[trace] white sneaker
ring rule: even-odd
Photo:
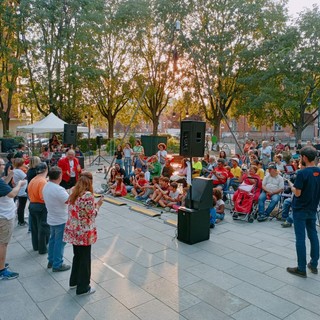
[[[85,293],[77,294],[79,296],[87,295],[92,294],[96,292],[96,289],[92,287],[90,287],[90,289],[86,292]]]

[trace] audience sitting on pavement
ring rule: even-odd
[[[145,185],[141,188],[143,191],[144,192],[143,195],[139,196],[136,197],[136,200],[145,201],[147,201],[152,194],[153,194],[154,190],[158,187],[159,183],[159,177],[153,177],[152,182]]]
[[[123,168],[118,164],[120,163],[115,163],[114,167],[116,171],[116,176],[119,176],[123,179],[125,176],[125,172]]]
[[[212,170],[208,177],[212,179],[214,188],[220,188],[222,191],[225,187],[225,183],[226,185],[229,174],[225,167],[225,160],[221,158],[220,157],[217,161],[217,167]]]
[[[117,172],[115,168],[111,168],[109,177],[107,181],[108,188],[109,187],[110,187],[115,184],[116,180]]]
[[[156,176],[160,176],[161,174],[162,168],[160,162],[158,160],[158,156],[155,155],[151,157],[151,161],[148,165],[148,170],[150,173],[150,180],[151,180]]]
[[[187,183],[186,181],[187,177],[187,171],[188,167],[187,164],[187,159],[183,158],[181,161],[180,167],[177,172],[174,173],[170,178],[171,181],[174,181],[178,183],[183,183],[184,187],[186,187]]]
[[[116,176],[116,182],[110,189],[112,195],[116,197],[126,196],[127,194],[127,190],[125,184],[123,182],[123,178],[120,176]]]
[[[178,185],[176,182],[172,182],[169,186],[169,192],[168,194],[164,194],[159,200],[158,202],[160,206],[166,209],[166,211],[170,211],[171,207],[179,203],[181,199],[180,196],[181,195],[178,189]]]
[[[277,170],[276,163],[269,163],[268,168],[268,173],[263,180],[262,185],[262,191],[259,197],[258,205],[258,216],[257,220],[260,222],[267,220],[270,214],[279,202],[281,194],[284,189],[284,180]],[[271,200],[266,210],[265,208],[265,203],[266,199]]]
[[[219,188],[214,188],[213,191],[213,196],[215,197],[216,201],[215,209],[214,212],[211,213],[211,220],[213,224],[219,223],[219,222],[223,220],[225,216],[225,211],[224,213],[225,208],[225,204],[223,200],[222,201],[223,194],[222,190],[218,189]]]
[[[146,205],[150,206],[154,205],[157,206],[160,199],[162,199],[164,195],[168,195],[169,193],[169,184],[170,180],[166,177],[160,177],[159,180],[159,185],[156,185],[153,193],[151,197],[146,201]]]
[[[142,188],[149,182],[145,179],[145,174],[144,172],[140,172],[139,175],[134,177],[134,179],[132,179],[132,183],[133,187],[131,190],[132,195],[135,197],[141,197],[145,193],[145,189]]]
[[[171,164],[171,160],[167,158],[165,162],[165,164],[163,168],[162,169],[162,176],[167,177],[170,179],[174,171],[174,169]]]
[[[198,157],[193,157],[192,170],[192,176],[193,178],[198,177],[200,176],[202,169],[202,164]]]

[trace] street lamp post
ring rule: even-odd
[[[88,117],[86,114],[85,119],[87,120],[88,132],[88,138],[89,154],[89,163],[91,163],[91,139],[90,141],[91,135],[91,121],[93,120],[93,116],[90,114]]]

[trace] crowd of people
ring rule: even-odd
[[[93,191],[93,178],[91,173],[82,170],[76,157],[76,151],[70,146],[66,152],[66,156],[58,160],[57,165],[49,165],[36,156],[30,158],[27,163],[24,151],[24,145],[20,145],[15,155],[9,154],[7,164],[0,158],[0,174],[4,176],[0,180],[0,280],[17,278],[19,274],[11,270],[6,258],[7,247],[13,232],[16,210],[18,218],[18,226],[28,226],[31,237],[32,248],[41,255],[46,254],[48,261],[47,268],[55,272],[61,272],[69,270],[71,266],[64,263],[63,255],[66,242],[72,244],[74,254],[69,284],[71,289],[76,288],[76,295],[95,293],[95,289],[90,286],[91,266],[91,245],[97,241],[95,218],[103,202],[103,197],[95,201]],[[24,221],[24,215],[27,199],[29,199],[29,222]],[[57,140],[53,140],[52,148],[56,148]]]
[[[289,227],[293,224],[297,239],[296,246],[298,258],[298,267],[286,269],[291,273],[302,277],[306,277],[306,266],[314,273],[318,273],[319,245],[315,223],[320,194],[320,168],[316,166],[317,149],[309,144],[304,147],[298,143],[293,151],[289,145],[264,141],[260,144],[255,141],[247,141],[244,147],[245,154],[228,157],[224,151],[220,152],[218,158],[208,154],[201,159],[194,157],[191,162],[183,157],[178,167],[174,167],[163,142],[158,145],[158,152],[150,157],[146,157],[140,140],[137,140],[133,149],[128,142],[124,147],[118,146],[114,154],[115,162],[108,177],[107,193],[117,197],[129,194],[149,207],[158,206],[167,211],[177,212],[179,207],[184,205],[189,187],[192,183],[192,178],[202,176],[212,180],[213,187],[212,202],[210,210],[210,228],[214,228],[216,224],[225,218],[225,198],[232,193],[234,203],[246,186],[252,186],[249,191],[258,210],[257,221],[262,222],[267,220],[281,199],[285,197],[282,211],[283,227]],[[95,218],[103,200],[94,201],[91,173],[82,170],[76,157],[76,151],[72,148],[67,149],[66,156],[58,160],[57,166],[49,166],[38,157],[32,157],[26,162],[22,144],[14,155],[8,155],[8,164],[0,158],[0,173],[4,175],[0,182],[0,279],[13,279],[19,277],[18,273],[11,271],[6,260],[6,250],[12,234],[17,206],[18,226],[25,226],[24,215],[27,199],[29,199],[29,228],[33,250],[48,255],[48,268],[55,272],[70,270],[71,266],[64,263],[63,258],[64,247],[66,242],[72,243],[74,255],[69,283],[70,288],[76,288],[76,294],[89,294],[95,291],[90,285],[91,261],[91,245],[97,241]],[[311,261],[306,264],[305,229],[311,242]],[[57,148],[53,141],[51,148]]]

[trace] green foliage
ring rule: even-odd
[[[171,154],[174,153],[174,154],[179,153],[180,143],[178,139],[173,137],[172,137],[167,140],[167,152]]]

